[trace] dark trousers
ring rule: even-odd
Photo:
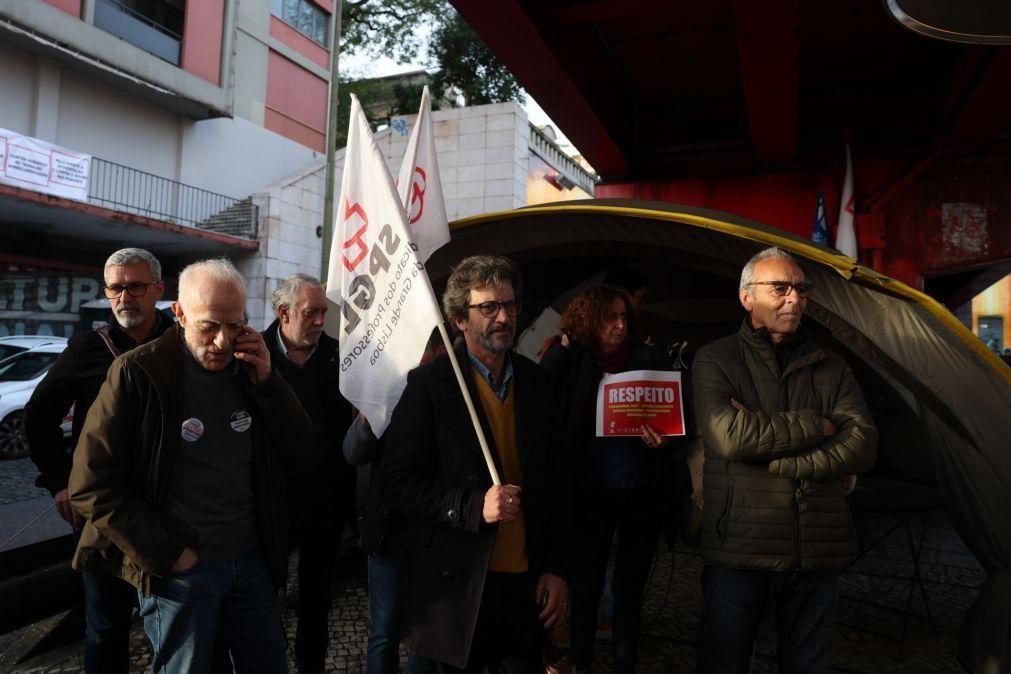
[[[367,674],[399,674],[399,647],[402,635],[404,611],[409,591],[408,582],[410,567],[410,541],[406,526],[398,522],[389,525],[386,530],[381,552],[371,553],[368,560],[368,591],[370,619],[367,652]],[[406,674],[426,674],[430,670],[428,661],[412,652],[408,652]]]
[[[284,639],[275,589],[260,549],[256,547],[241,556],[226,560],[201,560],[187,571],[152,577],[150,596],[140,596],[140,612],[152,649],[152,670],[158,674],[199,674],[226,671],[242,674],[285,674],[287,669]],[[222,653],[231,658],[222,670]]]
[[[759,627],[771,604],[774,608],[778,637],[777,651],[780,674],[817,674],[829,672],[838,605],[838,573],[784,572],[732,569],[706,565],[702,575],[704,602],[698,637],[698,674],[745,674],[749,673],[753,650]]]
[[[462,670],[442,663],[436,663],[437,671],[445,674],[462,672],[466,674],[480,674],[486,667],[491,674],[540,674],[544,672],[543,657],[544,631],[537,617],[539,611],[534,596],[535,583],[528,574],[489,573],[486,580],[471,650],[467,664]]]
[[[570,597],[571,614],[570,621],[571,646],[575,667],[588,671],[591,665],[599,604],[603,588],[612,541],[617,530],[618,539],[613,581],[614,608],[613,623],[614,671],[619,673],[634,672],[638,639],[640,630],[642,600],[660,530],[661,516],[653,505],[645,488],[585,492],[578,498]]]
[[[129,670],[129,636],[133,610],[137,603],[137,593],[133,586],[120,578],[105,574],[86,571],[82,571],[85,599],[86,632],[85,637],[84,668],[88,674],[126,674]]]
[[[328,616],[331,603],[331,585],[334,579],[334,571],[345,523],[349,515],[346,503],[340,499],[344,489],[338,490],[331,479],[293,481],[289,489],[295,536],[299,554],[298,569],[298,583],[297,622],[295,642],[295,659],[299,668],[308,671],[322,671],[329,642]]]

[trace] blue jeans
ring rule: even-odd
[[[838,605],[838,589],[839,577],[837,573],[787,572],[732,569],[706,565],[702,575],[704,602],[699,631],[697,671],[701,674],[745,674],[750,671],[752,654],[759,627],[769,607],[773,604],[778,636],[777,652],[780,674],[817,674],[829,672]]]
[[[599,605],[604,585],[611,545],[616,530],[618,539],[613,578],[613,625],[614,671],[619,674],[634,673],[641,619],[642,600],[660,531],[659,515],[651,503],[646,488],[586,491],[579,498],[574,540],[570,597],[571,614],[570,621],[571,648],[575,667],[584,671],[591,668]]]
[[[406,530],[402,525],[392,524],[386,530],[381,553],[368,555],[368,588],[370,620],[367,654],[367,674],[396,674],[399,670],[399,646],[401,638],[400,628],[406,599],[409,568],[409,542]],[[413,653],[408,653],[406,674],[426,674],[429,670],[428,661]]]
[[[82,571],[85,599],[86,630],[85,637],[84,666],[87,674],[126,674],[129,670],[129,636],[133,609],[137,604],[136,590],[128,583],[117,577],[101,573]]]
[[[183,573],[151,578],[151,596],[141,598],[141,614],[153,651],[152,667],[155,674],[209,673],[213,668],[215,640],[221,640],[228,650],[236,673],[287,673],[285,648],[275,590],[259,547],[236,558],[228,560],[202,560]]]

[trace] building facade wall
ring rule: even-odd
[[[249,295],[247,306],[250,324],[258,328],[265,326],[273,320],[271,295],[282,279],[294,273],[305,273],[319,278],[322,253],[322,238],[316,233],[323,221],[325,165],[319,164],[292,176],[253,195],[253,201],[259,208],[260,220],[258,237],[261,249],[255,255],[236,259],[236,265],[246,278]]]
[[[530,155],[529,146],[530,129],[525,111],[515,102],[433,111],[432,118],[441,178],[449,221],[474,215],[517,208],[527,204],[527,181]],[[398,174],[417,115],[393,117],[390,130],[377,139],[394,176]]]
[[[41,0],[0,0],[0,16],[20,17],[25,26],[54,41],[75,40],[70,46],[123,70],[126,78],[133,76],[198,100],[217,96],[234,117],[196,120],[118,85],[97,82],[74,63],[60,63],[43,54],[0,42],[0,126],[21,133],[205,190],[241,198],[321,159],[327,102],[328,69],[318,63],[329,59],[329,52],[271,14],[272,0],[246,0],[237,3],[215,0],[187,3],[180,67],[176,67],[80,19],[83,8]],[[267,122],[268,90],[271,107],[288,115],[289,125]],[[284,40],[270,35],[271,22],[283,25]],[[283,61],[286,67],[273,75],[269,63]],[[281,86],[288,79],[301,86]],[[214,170],[201,170],[210,163]]]

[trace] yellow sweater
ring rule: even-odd
[[[523,486],[523,478],[517,445],[514,386],[511,385],[505,401],[500,400],[489,384],[475,369],[471,371],[476,382],[480,401],[486,415],[503,472],[503,484]],[[498,528],[489,568],[491,572],[522,573],[528,570],[524,513],[522,508],[517,518],[510,522],[499,522]],[[521,503],[524,496],[521,491]]]

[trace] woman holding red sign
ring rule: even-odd
[[[640,370],[671,370],[669,359],[658,350],[641,342],[636,335],[636,315],[631,297],[623,289],[599,284],[586,289],[574,298],[561,317],[561,338],[546,351],[541,364],[554,375],[559,398],[564,441],[570,465],[575,466],[575,525],[570,586],[570,632],[575,671],[590,670],[597,617],[612,542],[617,531],[618,541],[613,585],[614,599],[613,636],[615,672],[634,672],[643,593],[667,506],[672,441],[644,423],[639,436],[596,437],[597,392],[603,375]]]

